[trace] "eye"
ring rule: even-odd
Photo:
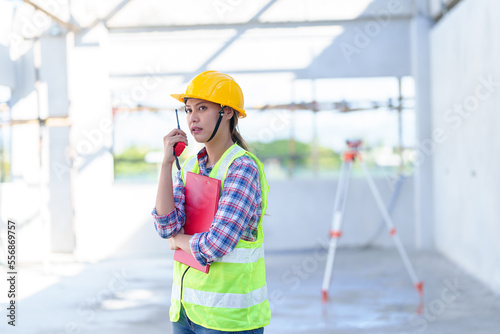
[[[208,108],[205,106],[200,106],[199,109],[200,111],[204,111]]]
[[[187,108],[185,108],[186,115],[187,114],[192,112],[192,110],[188,108]]]

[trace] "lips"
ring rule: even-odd
[[[198,127],[192,127],[191,129],[192,133],[196,134],[197,133],[201,132],[202,130],[202,128]]]

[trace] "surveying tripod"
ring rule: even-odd
[[[390,216],[384,204],[372,178],[368,171],[367,167],[360,154],[359,149],[361,145],[361,140],[348,141],[347,142],[348,149],[343,156],[340,175],[335,198],[331,229],[329,233],[330,238],[328,256],[322,284],[322,303],[328,302],[328,291],[330,286],[335,255],[338,240],[342,234],[341,228],[348,191],[350,177],[352,169],[352,165],[355,160],[360,161],[367,182],[385,222],[390,234],[397,248],[406,268],[414,286],[422,298],[423,294],[423,282],[419,281],[409,259]]]

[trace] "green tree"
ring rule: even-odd
[[[251,151],[261,160],[274,159],[278,159],[284,167],[289,167],[293,159],[295,167],[312,168],[313,161],[311,144],[305,143],[298,141],[294,141],[293,146],[293,153],[290,141],[285,139],[286,140],[278,140],[268,143],[253,142],[249,143]],[[319,169],[340,169],[341,159],[339,154],[331,149],[320,146],[318,148],[318,165]]]
[[[157,166],[154,164],[147,163],[144,158],[151,149],[147,147],[138,147],[133,145],[114,157],[114,167],[115,179],[132,179],[130,178],[148,179],[154,177],[157,173]]]

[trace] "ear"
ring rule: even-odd
[[[231,119],[233,116],[235,111],[231,107],[225,106],[224,109],[224,117],[228,119]]]

